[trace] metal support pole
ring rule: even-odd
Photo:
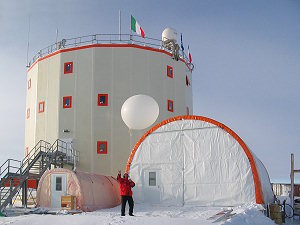
[[[294,209],[294,155],[292,152],[291,157],[291,172],[290,176],[291,180],[291,189],[290,196],[292,209]],[[293,217],[292,220],[293,222]]]
[[[13,178],[11,177],[9,178],[10,180],[9,184],[10,182],[10,191],[9,189],[10,193],[9,195],[10,201],[9,203],[11,207],[12,205],[12,198],[11,194],[12,196],[12,192]]]
[[[25,208],[27,208],[28,196],[27,192],[28,190],[28,180],[26,179],[23,184],[22,187],[22,206]]]

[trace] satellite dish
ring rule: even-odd
[[[124,122],[130,130],[141,130],[146,128],[152,125],[156,120],[159,114],[159,108],[158,104],[152,97],[145,95],[136,95],[127,99],[122,106],[121,111],[121,116]]]

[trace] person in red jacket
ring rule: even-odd
[[[133,216],[133,212],[134,202],[132,196],[132,192],[131,188],[135,186],[135,183],[130,179],[128,179],[128,174],[126,173],[125,172],[122,179],[121,175],[121,171],[119,170],[117,178],[118,181],[120,186],[121,204],[121,216],[125,216],[125,211],[126,203],[128,200],[129,208],[129,215],[132,216]]]

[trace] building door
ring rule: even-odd
[[[160,170],[154,170],[145,170],[144,173],[144,200],[145,202],[154,203],[160,203],[161,199],[161,189],[160,174]]]
[[[52,174],[51,177],[51,208],[61,208],[61,197],[62,195],[66,195],[67,191],[66,190],[67,185],[66,174]]]

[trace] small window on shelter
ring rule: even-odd
[[[68,62],[64,63],[64,74],[69,74],[73,72],[73,62]]]
[[[173,67],[169,66],[167,66],[167,76],[171,78],[173,78]]]
[[[174,110],[174,104],[172,100],[168,100],[168,111],[173,112]]]
[[[156,172],[149,172],[149,186],[156,186]]]
[[[56,191],[62,191],[62,177],[56,177]]]
[[[107,141],[97,141],[97,154],[107,154]]]
[[[108,106],[108,94],[98,94],[98,106]]]
[[[43,101],[44,102],[39,102],[39,107],[38,112],[40,113],[44,112],[45,108],[45,102]]]
[[[72,108],[72,96],[66,96],[64,97],[63,98],[63,108]]]

